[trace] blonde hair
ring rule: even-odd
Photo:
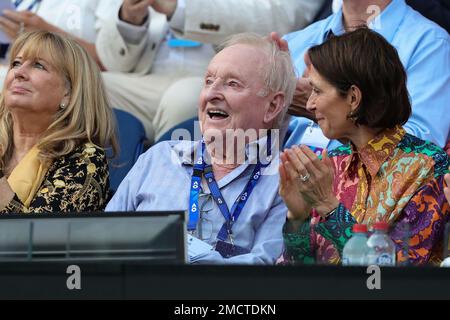
[[[39,155],[42,161],[50,161],[73,152],[76,148],[85,143],[91,143],[102,149],[112,148],[114,156],[118,149],[117,141],[115,135],[115,122],[106,95],[99,68],[94,61],[81,46],[72,39],[53,33],[45,31],[36,31],[21,34],[11,47],[10,66],[20,51],[23,53],[22,60],[37,59],[45,55],[49,58],[49,62],[66,81],[66,85],[70,92],[70,100],[67,106],[57,112],[53,121],[38,142]],[[4,168],[13,151],[13,122],[11,114],[5,104],[3,87],[3,93],[0,99],[0,169]]]
[[[281,50],[275,42],[254,33],[241,33],[232,36],[225,40],[219,47],[219,51],[231,46],[240,44],[247,45],[260,49],[267,55],[269,62],[267,68],[263,72],[264,82],[266,89],[272,92],[277,92],[281,91],[285,94],[284,99],[284,107],[282,111],[275,122],[275,127],[279,128],[285,125],[284,121],[288,106],[292,103],[293,98],[296,86],[297,79],[295,69],[289,52]],[[268,92],[262,92],[260,95],[267,96]]]

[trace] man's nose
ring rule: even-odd
[[[206,99],[209,101],[216,99],[221,99],[223,98],[223,94],[222,89],[223,91],[223,86],[221,81],[220,79],[216,79],[213,83],[209,84],[205,89],[206,89]]]

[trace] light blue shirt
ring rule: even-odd
[[[198,142],[182,141],[166,141],[158,144],[141,156],[119,187],[115,195],[107,206],[106,211],[166,211],[180,210],[188,212],[191,180],[193,169],[193,158]],[[195,263],[222,264],[228,263],[239,264],[274,264],[277,258],[281,255],[283,246],[282,229],[286,219],[287,209],[278,193],[279,179],[277,162],[279,158],[274,156],[273,165],[269,171],[262,171],[262,175],[254,189],[237,221],[233,225],[233,239],[235,244],[249,250],[250,253],[224,259],[216,250],[195,258]],[[204,192],[199,199],[200,217],[195,236],[214,246],[217,240],[217,235],[225,220],[213,199],[205,182],[203,186]],[[244,163],[218,181],[219,188],[229,208],[244,189],[254,168],[254,160],[250,155]]]
[[[446,31],[433,22],[427,19],[407,5],[404,0],[393,0],[379,16],[379,20],[369,27],[378,32],[396,48],[407,73],[407,83],[412,105],[412,115],[404,127],[410,133],[422,139],[431,141],[443,148],[449,138],[450,122],[450,37]],[[305,70],[304,55],[310,47],[323,43],[327,38],[330,31],[335,35],[340,35],[344,33],[342,9],[324,20],[315,23],[304,29],[285,36],[298,73],[301,76]],[[285,146],[291,146],[300,142],[304,132],[307,119],[298,118],[292,121],[295,127]]]

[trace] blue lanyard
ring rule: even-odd
[[[28,11],[32,10],[35,6],[41,2],[43,0],[34,0],[34,2],[33,0],[29,6],[28,6],[26,10]],[[15,0],[13,3],[15,7],[16,8],[17,8],[22,4],[23,0]]]
[[[199,207],[198,200],[201,188],[201,182],[203,173],[205,166],[203,159],[203,154],[205,146],[203,141],[201,141],[198,146],[197,151],[197,159],[194,165],[193,172],[191,180],[190,199],[189,206],[189,211],[188,231],[195,231],[199,218]]]
[[[202,175],[204,174],[206,180],[212,196],[214,200],[225,219],[225,222],[218,234],[217,238],[223,241],[232,236],[232,225],[236,222],[253,190],[261,176],[261,169],[269,165],[270,163],[263,165],[258,161],[253,171],[251,176],[244,189],[234,202],[230,214],[230,211],[221,193],[213,174],[211,165],[206,165],[203,158],[205,147],[203,140],[199,145],[197,151],[197,159],[194,166],[191,182],[190,202],[189,205],[190,210],[188,226],[188,231],[195,231],[197,226],[200,214],[199,209],[198,200],[201,188],[201,183]],[[271,134],[269,130],[267,141],[268,150],[267,155],[270,156],[271,146]]]

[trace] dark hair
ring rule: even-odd
[[[406,85],[407,77],[401,61],[395,48],[391,45],[382,36],[366,27],[362,27],[354,31],[346,33],[340,36],[334,36],[322,44],[309,49],[308,54],[312,64],[319,74],[338,90],[341,96],[346,97],[350,88],[353,84],[360,89],[362,93],[361,103],[351,115],[357,125],[365,125],[371,128],[390,128],[406,123],[411,113],[411,106]]]

